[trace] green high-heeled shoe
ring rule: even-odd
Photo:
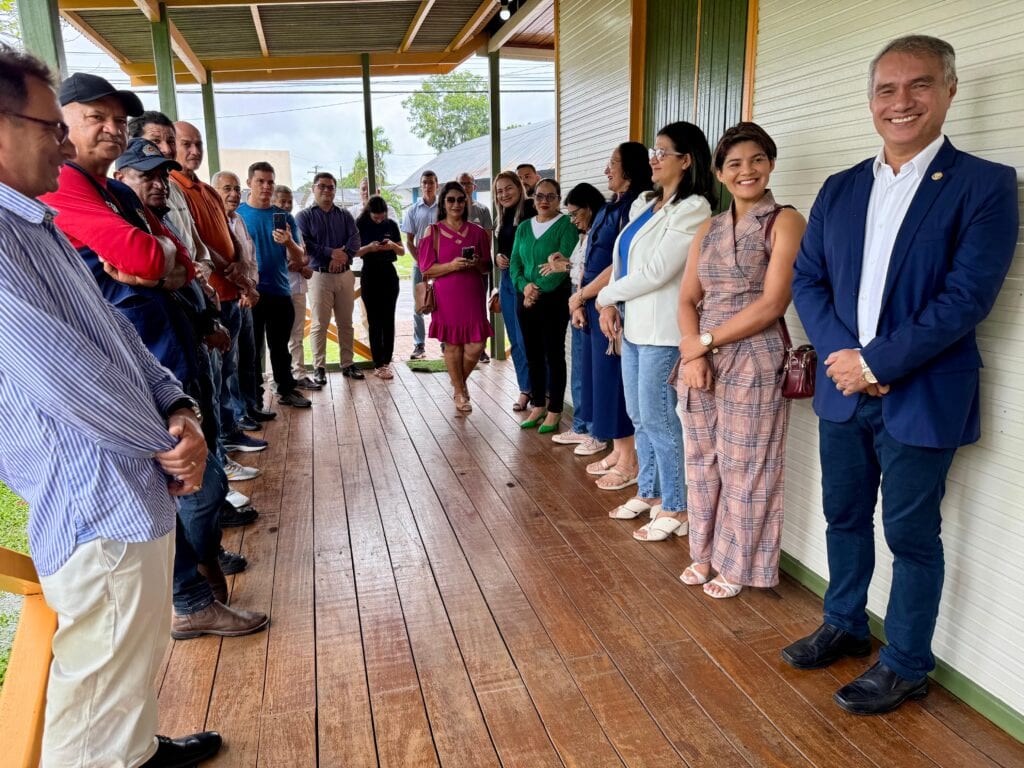
[[[521,422],[519,426],[523,429],[532,429],[536,427],[546,418],[547,412],[545,409],[539,416],[533,419],[528,419]]]
[[[539,434],[549,434],[557,431],[560,423],[556,421],[555,423],[551,424],[541,424],[538,430]]]

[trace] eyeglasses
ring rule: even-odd
[[[224,192],[233,192],[240,193],[242,188],[238,185],[224,185],[219,188]]]
[[[683,153],[666,150],[660,147],[652,147],[648,149],[649,159],[661,161],[667,156],[676,156],[681,157],[686,155],[688,153]]]
[[[333,191],[337,190],[335,185],[327,185],[318,183],[315,188],[322,191]]]
[[[559,202],[559,195],[555,193],[534,193],[534,201],[545,202]]]
[[[575,220],[580,216],[582,209],[574,209],[572,210],[567,210],[567,214],[570,220]]]
[[[61,120],[53,121],[46,120],[19,113],[4,111],[0,114],[4,114],[41,125],[53,132],[59,144],[63,144],[68,139],[70,130],[68,125]]]
[[[453,204],[465,204],[467,198],[465,196],[455,197],[449,196],[445,198],[445,203],[450,205]]]

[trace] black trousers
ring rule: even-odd
[[[274,379],[277,385],[278,394],[283,396],[295,391],[296,383],[291,372],[291,357],[288,347],[294,316],[294,307],[290,296],[280,296],[262,293],[258,302],[252,311],[253,315],[254,333],[257,349],[261,348],[264,337],[269,350]],[[259,393],[261,402],[263,397],[262,376],[260,376]],[[259,356],[259,369],[262,374],[263,367],[263,355]]]
[[[361,295],[366,310],[369,329],[369,342],[375,368],[392,363],[395,337],[395,314],[399,291],[399,279],[393,263],[385,262],[371,266],[365,265],[360,277]]]
[[[571,291],[569,281],[565,279],[556,289],[541,295],[534,305],[528,308],[524,307],[522,294],[517,294],[517,314],[524,343],[531,386],[531,406],[540,407],[544,405],[544,392],[548,391],[548,411],[559,414],[563,409],[567,375],[565,355],[565,339],[569,320],[568,301]]]

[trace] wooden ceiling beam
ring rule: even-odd
[[[205,84],[207,80],[207,68],[192,49],[185,38],[172,21],[169,21],[169,28],[172,49],[199,83]]]
[[[362,73],[361,67],[330,67],[324,68],[276,70],[212,72],[218,85],[229,83],[264,82],[350,78],[359,78]],[[371,76],[418,75],[434,75],[449,74],[458,64],[430,64],[396,68],[392,66],[371,66]],[[131,75],[130,80],[132,87],[153,86],[157,83],[155,75]],[[178,86],[197,83],[189,71],[182,66],[180,72],[176,71],[176,82]]]
[[[266,40],[264,28],[258,6],[254,4],[250,6],[251,14],[259,42],[261,51],[264,57],[269,57],[270,55]]]
[[[59,10],[79,11],[124,10],[136,8],[142,3],[155,5],[158,0],[58,0]],[[275,5],[281,6],[296,5],[358,5],[370,3],[392,3],[408,2],[408,0],[260,0],[259,4],[264,6]],[[245,7],[252,4],[252,0],[163,0],[166,7],[185,9],[192,8]]]
[[[468,41],[476,36],[480,30],[500,8],[499,0],[484,0],[470,18],[445,49],[448,52],[461,49]]]
[[[408,51],[426,18],[434,4],[436,0],[421,0],[420,4],[412,20],[400,45],[397,50],[398,54]]]
[[[70,11],[61,11],[61,16],[95,45],[104,51],[120,65],[125,65],[129,63],[129,59],[113,46],[94,29],[81,18],[76,12]]]
[[[497,51],[511,40],[520,32],[526,28],[539,15],[549,9],[553,9],[553,0],[528,0],[525,4],[519,7],[508,21],[501,25],[489,41],[487,47],[488,53]]]

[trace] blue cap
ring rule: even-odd
[[[165,166],[170,170],[181,170],[182,166],[174,160],[165,158],[156,144],[143,138],[135,138],[130,140],[124,153],[115,160],[115,169],[120,170],[127,167],[142,171],[148,171]]]

